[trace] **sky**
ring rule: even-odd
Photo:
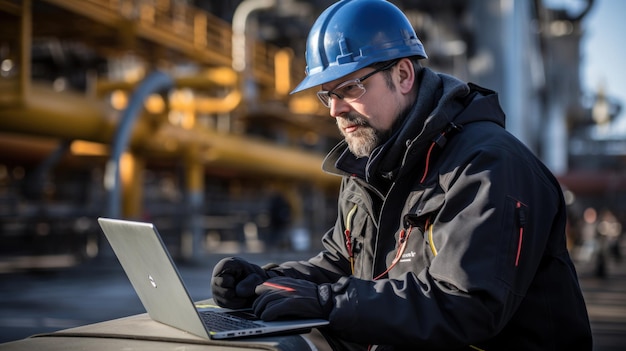
[[[622,107],[622,111],[615,126],[622,134],[626,135],[626,63],[626,41],[622,36],[626,31],[626,0],[596,0],[591,11],[583,21],[584,31],[581,44],[581,57],[582,61],[581,70],[582,88],[585,93],[590,93],[596,91],[600,85],[604,85],[608,95],[620,100]]]

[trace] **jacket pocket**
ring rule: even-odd
[[[414,232],[410,237],[411,242],[409,246],[410,249],[409,254],[412,252],[417,253],[421,260],[422,267],[429,267],[432,260],[438,254],[437,235],[435,222],[439,213],[445,202],[445,195],[441,188],[437,186],[425,191],[417,203],[413,204],[409,212],[403,217],[404,227],[407,228],[412,227]]]
[[[372,262],[373,254],[372,245],[366,244],[367,241],[371,241],[372,236],[375,231],[375,225],[366,207],[366,205],[360,197],[353,197],[347,199],[342,210],[342,225],[343,229],[341,242],[346,251],[346,257],[349,261],[351,273],[356,277],[367,277],[371,273],[368,262]]]

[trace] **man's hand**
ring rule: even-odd
[[[260,296],[254,301],[253,308],[255,314],[264,320],[269,321],[284,318],[316,318],[327,319],[333,307],[333,296],[330,284],[324,284],[318,285],[309,281],[285,277],[277,277],[268,280],[257,286],[255,292]]]
[[[213,299],[219,306],[233,309],[246,308],[250,308],[256,297],[255,291],[255,287],[274,275],[265,270],[257,265],[248,262],[240,258],[234,257],[223,259],[216,265],[213,272],[211,284]]]

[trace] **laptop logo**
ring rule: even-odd
[[[152,276],[150,274],[148,277],[151,284],[154,288],[157,288],[157,286],[156,282]]]

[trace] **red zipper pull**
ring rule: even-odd
[[[526,219],[525,212],[522,207],[522,203],[519,201],[517,201],[516,205],[518,232],[518,244],[515,262],[515,267],[519,266],[520,259],[523,241],[524,229],[526,223]]]
[[[348,253],[350,257],[353,257],[352,246],[350,232],[350,230],[346,229],[345,232],[346,242],[345,242]]]
[[[352,247],[352,243],[350,231],[351,230],[347,229],[345,230],[346,244],[345,242],[349,257],[351,272],[353,275],[354,273],[354,256]]]
[[[398,247],[399,247],[403,244],[406,239],[406,232],[403,228],[399,234]]]

